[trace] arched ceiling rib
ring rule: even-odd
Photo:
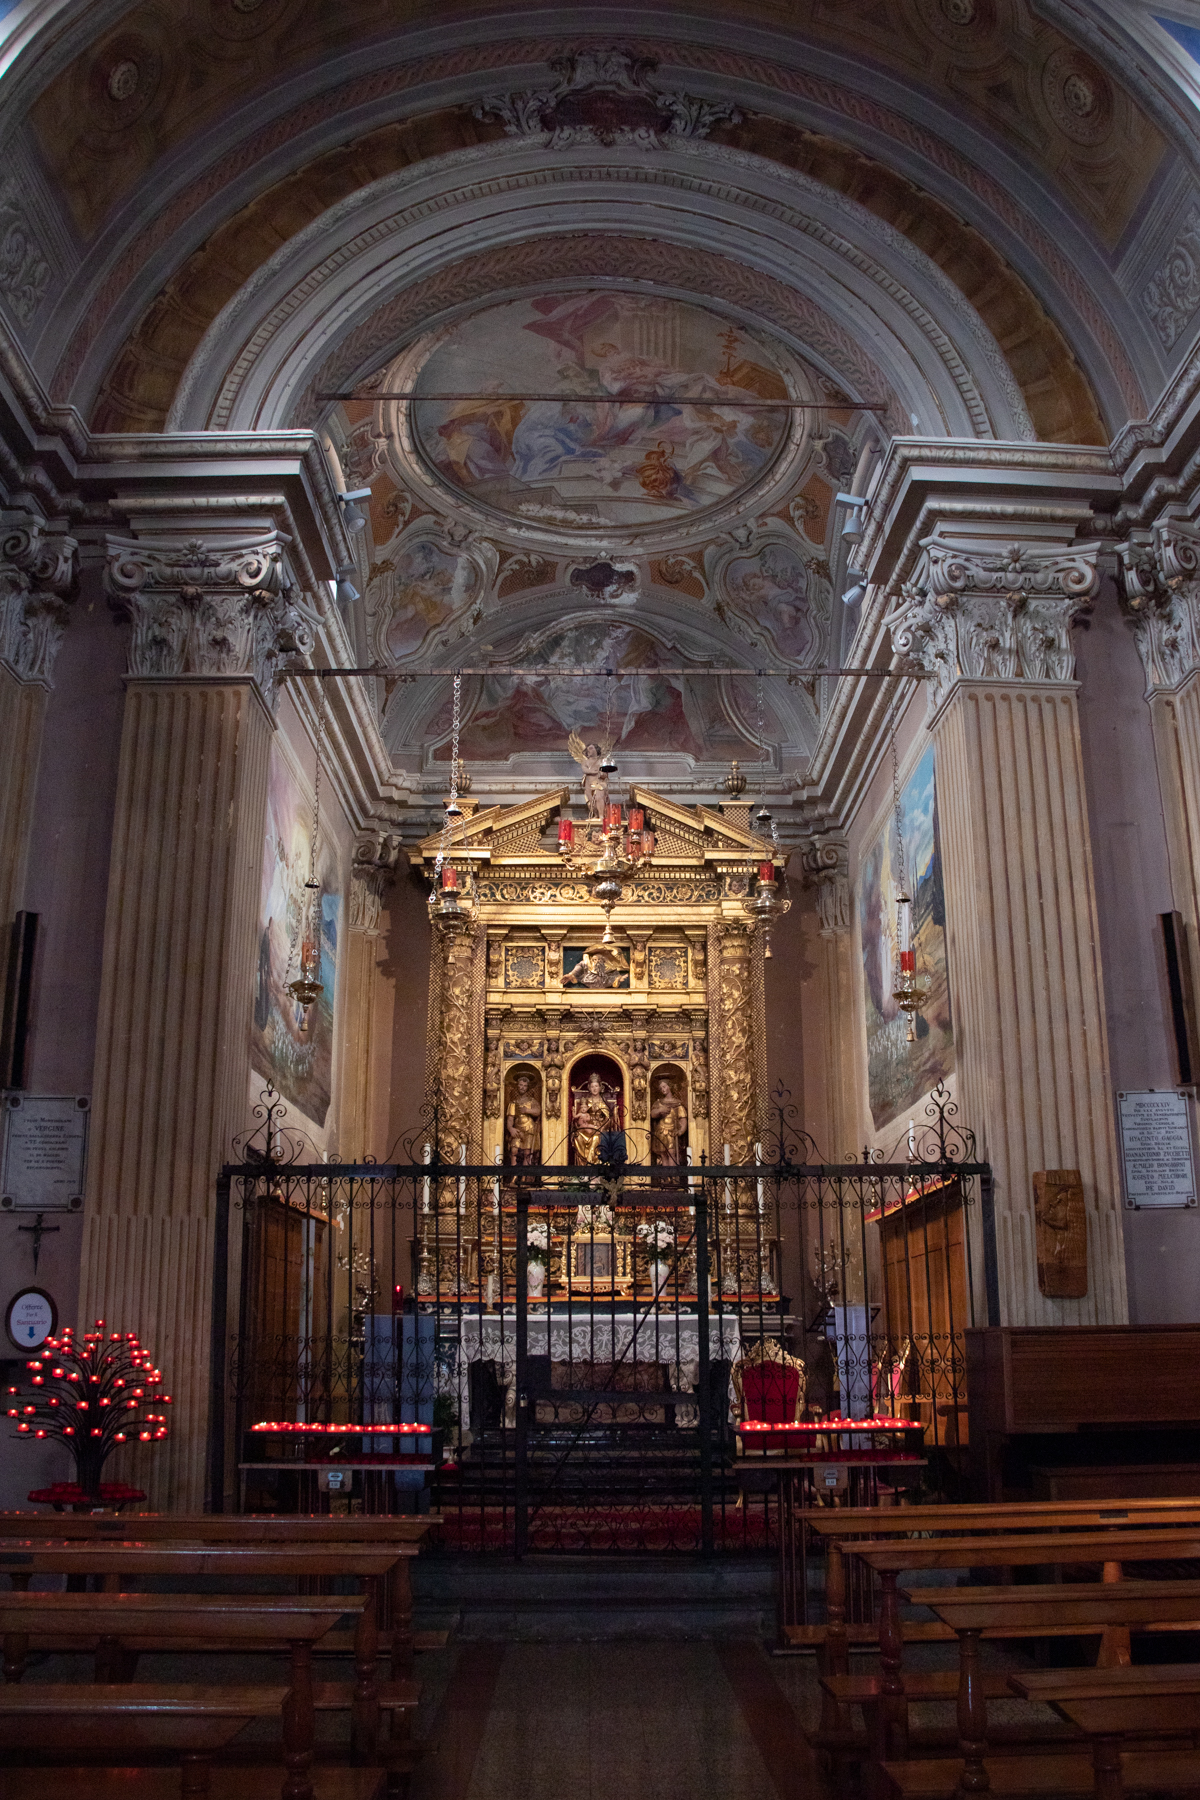
[[[881,0],[867,8],[806,0],[781,28],[778,9],[753,1],[702,10],[460,7],[451,15],[425,4],[362,0],[329,12],[311,0],[145,0],[137,9],[52,7],[38,9],[60,35],[40,48],[39,95],[18,59],[0,97],[0,133],[13,130],[12,109],[32,105],[20,153],[61,180],[78,246],[76,265],[29,326],[33,360],[58,399],[73,401],[110,429],[161,423],[179,371],[231,291],[324,206],[395,168],[495,133],[470,115],[481,93],[546,81],[547,60],[583,41],[629,42],[663,59],[664,76],[710,95],[733,95],[746,118],[713,131],[713,143],[808,172],[892,224],[955,281],[1007,356],[1038,436],[1093,441],[1145,410],[1163,356],[1113,276],[1116,255],[1171,155],[1162,122],[1141,109],[1097,44],[1082,48],[1019,0]]]

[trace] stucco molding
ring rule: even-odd
[[[78,545],[73,537],[47,531],[43,523],[30,514],[0,512],[0,660],[21,680],[50,686],[54,664],[63,638],[76,582]]]
[[[1120,548],[1124,612],[1129,620],[1145,673],[1147,697],[1156,692],[1175,689],[1200,669],[1200,530],[1180,520],[1162,520],[1149,531],[1135,531]]]

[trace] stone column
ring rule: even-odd
[[[375,1142],[378,1126],[375,1102],[381,1059],[392,1032],[380,978],[382,938],[380,922],[386,888],[394,877],[401,847],[399,837],[386,822],[371,820],[359,832],[353,852],[349,896],[349,933],[347,947],[345,1058],[338,1132],[343,1154],[353,1160],[366,1155],[384,1156],[389,1146]]]
[[[1121,549],[1126,607],[1146,675],[1146,698],[1150,709],[1165,823],[1173,896],[1185,923],[1194,1001],[1200,1001],[1200,773],[1200,531],[1180,521],[1166,519],[1149,531],[1136,533]]]
[[[195,1508],[203,1503],[208,1406],[215,1178],[247,1116],[251,1017],[274,675],[279,650],[312,647],[301,617],[289,600],[282,541],[274,532],[247,543],[244,534],[160,535],[108,542],[107,588],[132,626],[109,878],[81,1279],[80,1318],[105,1317],[115,1329],[136,1330],[166,1374],[174,1396],[171,1436],[149,1474],[155,1503],[164,1509]]]
[[[1070,630],[1097,590],[1096,548],[1044,543],[1006,548],[963,540],[929,538],[890,622],[894,647],[925,675],[936,757],[960,1114],[995,1173],[1001,1322],[1017,1325],[1115,1323],[1127,1318],[1120,1194],[1093,875]],[[1037,1284],[1032,1173],[1049,1168],[1080,1168],[1087,1200],[1089,1283],[1085,1299],[1066,1301],[1043,1298]]]
[[[8,927],[21,904],[44,719],[54,663],[64,632],[76,570],[77,543],[71,537],[51,531],[31,513],[0,511],[0,824],[0,987],[7,967]]]

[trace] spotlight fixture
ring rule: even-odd
[[[336,599],[338,604],[343,607],[347,606],[359,598],[359,592],[350,577],[354,569],[349,566],[338,571],[336,578]]]
[[[860,603],[866,594],[866,576],[863,571],[852,566],[847,566],[846,574],[852,584],[849,588],[844,591],[842,598],[846,606],[854,606]]]
[[[370,499],[372,490],[368,487],[339,493],[338,498],[343,510],[343,523],[347,531],[353,533],[361,532],[366,526],[367,516],[359,502]]]
[[[866,497],[840,492],[836,495],[836,503],[847,509],[847,514],[840,534],[843,541],[849,543],[857,542],[863,536],[863,518],[866,507]]]

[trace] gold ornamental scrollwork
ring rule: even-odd
[[[741,924],[720,926],[720,953],[719,990],[722,1099],[721,1126],[734,1163],[748,1162],[752,1153],[756,1113],[754,1072],[753,1011],[750,963],[751,935]]]

